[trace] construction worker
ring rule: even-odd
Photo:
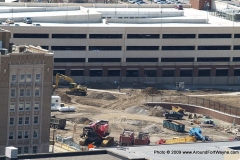
[[[120,86],[118,86],[118,89],[120,93],[121,91]]]

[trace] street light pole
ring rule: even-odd
[[[53,130],[53,142],[52,153],[54,153],[54,148],[55,140],[55,136],[54,138],[56,130]]]
[[[209,6],[210,6],[209,2],[205,1],[206,5],[207,13],[207,22],[206,22],[207,24],[209,20],[208,19],[208,14]]]

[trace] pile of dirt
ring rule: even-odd
[[[160,94],[160,90],[159,92],[156,88],[152,87],[148,87],[142,90],[143,95],[144,94],[149,94],[147,95],[156,94]]]
[[[165,114],[166,110],[159,106],[157,106],[153,108],[150,108],[149,113],[150,116],[160,117],[164,117],[164,112]]]
[[[76,118],[72,119],[72,122],[79,124],[88,124],[93,121],[91,121],[91,120],[85,117],[81,117],[83,118]]]
[[[144,128],[142,128],[142,130],[143,132],[155,134],[160,132],[161,131],[160,126],[159,128],[156,124],[152,124],[152,125],[147,126]]]
[[[71,97],[69,97],[69,96],[65,94],[60,94],[62,95],[58,95],[61,97],[61,101],[65,103],[71,103]]]
[[[127,108],[123,111],[126,113],[131,114],[140,114],[147,115],[150,113],[148,111],[140,107],[136,106],[132,106],[132,107]]]
[[[97,99],[110,100],[114,100],[117,98],[115,96],[110,93],[106,92],[98,93],[94,92],[96,93],[93,93],[87,97],[90,98]]]

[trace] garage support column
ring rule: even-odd
[[[211,69],[211,77],[215,77],[216,75],[216,66],[212,66]]]
[[[193,77],[198,77],[198,68],[199,67],[195,66],[193,68]]]
[[[67,76],[71,76],[71,66],[66,66],[65,75]]]
[[[229,66],[228,76],[230,77],[234,76],[234,66]]]
[[[88,58],[85,58],[85,62],[88,62]]]
[[[107,77],[108,75],[108,67],[102,67],[102,77]]]
[[[180,66],[176,66],[175,69],[175,77],[180,77]]]
[[[85,66],[84,71],[84,76],[89,76],[90,75],[89,71],[90,73],[90,68],[87,66]]]
[[[159,66],[157,68],[157,75],[155,76],[159,77],[162,77],[162,68],[163,67]]]
[[[121,77],[126,77],[126,66],[122,66],[121,71]]]
[[[138,72],[139,75],[137,76],[141,77],[145,77],[144,71],[144,67],[139,67],[139,74]]]

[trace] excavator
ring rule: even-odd
[[[70,91],[66,91],[66,94],[81,96],[85,96],[87,93],[87,86],[77,85],[79,84],[75,83],[73,79],[69,77],[62,74],[57,73],[56,75],[55,84],[54,86],[53,84],[53,88],[55,89],[58,88],[59,80],[60,79],[62,79],[66,81],[70,82],[70,83],[69,87]]]

